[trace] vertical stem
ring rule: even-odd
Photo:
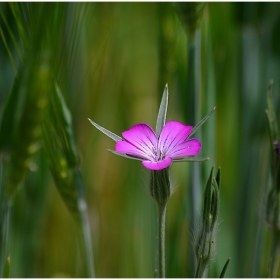
[[[188,43],[188,105],[188,121],[191,125],[195,125],[200,121],[201,111],[200,101],[201,101],[200,85],[201,81],[200,56],[200,30],[201,29],[197,28],[194,36],[189,38]],[[191,218],[190,225],[193,226],[198,219],[198,212],[201,208],[201,199],[200,178],[201,172],[199,163],[195,162],[191,165],[191,176],[190,201],[189,199]],[[196,260],[194,256],[191,259],[191,266],[194,271],[196,264]],[[201,135],[201,131],[197,131],[195,136],[199,139]]]
[[[272,244],[270,260],[269,267],[268,277],[271,278],[276,278],[278,269],[280,257],[280,231],[273,230],[272,233]]]
[[[87,214],[85,209],[82,214],[83,218],[82,227],[83,243],[85,250],[85,256],[87,264],[87,273],[88,277],[93,278],[95,278],[94,264],[92,248],[91,236],[90,231],[90,227]]]
[[[87,277],[94,278],[95,278],[94,261],[92,247],[91,237],[90,226],[88,217],[87,212],[87,207],[83,191],[83,186],[81,174],[78,168],[75,168],[74,171],[76,174],[77,183],[78,195],[78,200],[80,215],[81,219],[80,228],[82,232],[82,239],[83,243],[86,262],[87,272]]]
[[[201,105],[200,107],[201,95],[200,87],[201,81],[201,67],[200,42],[200,29],[198,28],[196,29],[195,38],[195,52],[194,71],[195,75],[194,86],[195,84],[194,92],[195,96],[194,97],[194,125],[198,123],[200,121],[201,113]],[[195,213],[195,209],[199,210],[200,212],[201,206],[201,187],[200,189],[201,183],[200,179],[201,175],[201,167],[200,169],[201,164],[197,162],[196,161],[193,165],[193,171],[192,178],[193,180],[192,185],[194,198],[194,218],[196,221],[198,213]],[[196,137],[201,140],[201,130],[196,131]]]
[[[159,273],[159,278],[165,278],[165,228],[166,208],[167,204],[166,202],[162,203],[158,202],[157,204],[158,208],[158,258],[159,265],[158,269]]]

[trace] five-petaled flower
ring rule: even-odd
[[[194,127],[185,125],[177,121],[170,121],[165,123],[168,103],[168,89],[166,85],[161,102],[156,125],[156,133],[148,124],[137,124],[133,126],[128,130],[123,132],[121,137],[108,130],[89,119],[89,120],[96,128],[116,142],[115,150],[108,150],[117,155],[136,160],[140,160],[145,167],[151,170],[161,170],[165,169],[173,162],[179,162],[186,161],[191,162],[208,160],[210,158],[204,158],[192,157],[200,152],[202,145],[196,138],[189,139],[213,113],[216,107],[207,115]]]
[[[116,146],[115,148],[116,152],[124,154],[142,159],[142,164],[147,168],[153,170],[160,170],[168,167],[174,159],[179,159],[186,156],[192,156],[198,154],[202,145],[197,139],[187,139],[191,132],[193,126],[187,126],[177,121],[170,121],[166,123],[158,138],[157,136],[151,127],[146,124],[137,124],[131,127],[128,131],[124,131],[122,135],[124,139],[116,142]]]

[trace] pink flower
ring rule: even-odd
[[[170,121],[165,124],[158,137],[151,127],[146,124],[137,124],[131,127],[129,130],[122,133],[124,139],[116,141],[115,152],[126,155],[136,159],[142,160],[142,164],[147,168],[153,170],[160,170],[166,168],[174,161],[179,161],[183,160],[182,157],[191,156],[198,154],[202,145],[197,139],[187,139],[192,130],[192,126],[187,126],[177,121]]]

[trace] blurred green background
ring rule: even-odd
[[[81,172],[90,227],[96,277],[153,277],[155,266],[155,242],[156,208],[148,190],[149,172],[138,162],[115,156],[106,150],[114,148],[114,142],[92,126],[87,118],[119,135],[136,123],[146,123],[155,128],[157,114],[162,93],[167,82],[169,87],[169,104],[167,120],[176,120],[195,126],[186,111],[195,109],[189,104],[193,93],[188,91],[189,76],[188,69],[190,36],[179,17],[180,6],[174,3],[99,3],[20,3],[17,14],[9,3],[0,3],[1,10],[0,21],[1,30],[0,51],[0,107],[1,117],[16,76],[16,69],[24,69],[24,65],[47,50],[51,52],[51,77],[57,81],[72,116],[73,132],[79,156],[79,168]],[[264,112],[267,107],[265,93],[270,80],[274,79],[273,94],[277,112],[279,112],[280,72],[280,3],[245,3],[207,3],[203,8],[199,23],[201,74],[199,104],[201,120],[215,105],[217,110],[202,127],[200,137],[203,147],[200,155],[212,158],[207,162],[199,163],[201,170],[201,185],[196,187],[203,191],[212,165],[220,166],[222,174],[221,195],[221,204],[215,254],[207,272],[210,277],[218,277],[227,258],[232,258],[225,277],[267,277],[267,269],[270,252],[271,234],[265,223],[265,202],[269,178],[269,141]],[[43,146],[34,156],[34,166],[14,195],[9,234],[8,249],[11,260],[10,277],[83,277],[85,260],[79,241],[76,224],[58,192],[46,160],[46,151]],[[171,172],[176,189],[168,205],[166,235],[166,255],[167,277],[194,277],[193,246],[199,221],[191,222],[189,202],[191,163],[177,163],[172,165]],[[19,126],[28,129],[30,123],[24,123]],[[14,70],[8,52],[7,47],[14,61]],[[32,109],[27,106],[27,111],[32,114]],[[42,115],[43,122],[49,116]]]

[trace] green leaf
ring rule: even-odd
[[[207,161],[211,158],[195,157],[181,157],[183,158],[179,158],[173,159],[173,162],[198,162]]]
[[[90,119],[88,117],[88,119],[91,123],[93,125],[99,130],[106,135],[115,141],[122,141],[123,139],[119,136],[104,128],[100,126],[94,122]]]
[[[3,272],[2,278],[9,278],[10,270],[10,255],[6,260]]]
[[[120,153],[110,149],[107,150],[114,154],[120,156],[130,159],[142,161],[145,160],[145,159],[137,157],[130,156],[126,154]]]
[[[225,264],[219,278],[224,278],[224,276],[226,272],[228,265],[230,261],[230,257]]]
[[[189,136],[188,135],[188,140],[194,133],[195,135],[195,133],[208,119],[212,114],[215,111],[216,107],[214,107],[199,123],[193,128]]]
[[[165,124],[167,111],[168,105],[168,85],[166,84],[163,94],[159,110],[157,119],[156,128],[156,134],[159,138],[161,131]]]

